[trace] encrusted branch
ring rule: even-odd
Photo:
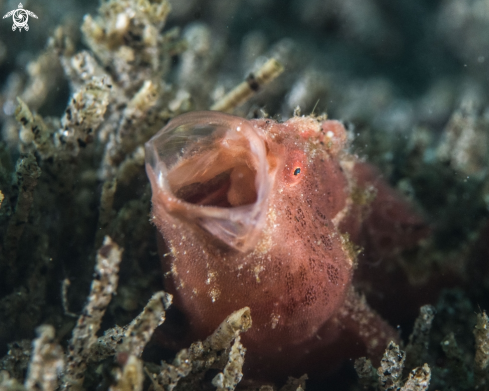
[[[64,357],[63,350],[59,344],[55,341],[55,332],[54,327],[48,325],[44,325],[37,328],[38,338],[34,339],[33,350],[25,385],[26,389],[30,391],[53,391],[57,389],[58,383],[58,378],[64,366]]]
[[[282,65],[276,60],[273,58],[267,61],[255,74],[250,74],[246,80],[237,86],[223,97],[211,107],[211,110],[226,112],[232,112],[237,107],[243,104],[264,86],[272,81],[282,73],[284,69]]]
[[[92,345],[96,342],[97,338],[96,334],[100,327],[101,321],[106,309],[117,289],[119,265],[122,257],[122,249],[108,237],[106,237],[102,247],[98,250],[95,272],[95,278],[92,283],[91,289],[87,303],[73,331],[73,335],[68,347],[67,365],[62,380],[62,390],[81,390],[84,378],[84,374],[88,358],[91,352]]]
[[[252,323],[249,308],[246,307],[233,313],[225,319],[214,333],[203,342],[199,341],[191,345],[189,349],[185,349],[179,352],[172,364],[163,363],[161,371],[158,375],[153,374],[153,381],[157,388],[169,391],[173,390],[182,379],[193,373],[192,379],[186,379],[186,385],[192,387],[193,382],[198,382],[208,369],[218,364],[218,352],[231,348],[228,354],[226,364],[222,363],[225,367],[224,372],[217,375],[213,381],[219,389],[233,390],[241,379],[242,375],[241,370],[244,360],[244,356],[245,350],[239,340],[240,333],[245,332],[250,328]]]

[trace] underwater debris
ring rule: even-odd
[[[161,387],[168,391],[173,390],[181,380],[180,389],[194,389],[209,368],[225,366],[224,373],[217,374],[213,381],[214,386],[232,391],[242,378],[241,370],[244,360],[244,354],[245,350],[240,342],[240,334],[249,330],[252,324],[250,309],[245,307],[229,315],[210,336],[202,342],[198,341],[192,344],[189,349],[183,349],[177,355],[172,364],[162,363],[161,372],[157,375],[153,373],[153,379]],[[227,355],[219,355],[219,352],[230,350]],[[191,377],[187,378],[191,372]]]
[[[18,382],[15,378],[11,378],[8,372],[6,371],[0,371],[0,391],[25,391],[25,389],[23,385]]]
[[[6,375],[5,380],[6,382],[10,377],[20,382],[24,377],[29,365],[33,345],[31,340],[22,340],[22,341],[10,343],[8,345],[8,352],[0,361],[0,379],[3,372]]]
[[[88,359],[91,362],[99,362],[120,352],[122,358],[132,355],[139,359],[143,349],[151,337],[154,330],[165,321],[165,312],[171,304],[172,296],[162,291],[153,295],[140,314],[129,324],[123,327],[117,326],[105,331],[103,336],[98,338],[96,342],[91,345],[90,352]],[[122,364],[127,360],[123,359]]]
[[[378,369],[379,383],[379,389],[388,391],[401,389],[402,372],[404,368],[405,356],[405,352],[400,350],[398,345],[393,342],[391,342],[388,346],[381,360],[381,364]]]
[[[47,325],[42,325],[37,328],[38,337],[32,342],[32,349],[25,357],[30,357],[26,378],[23,386],[19,383],[15,377],[11,379],[9,373],[15,372],[7,366],[8,370],[0,371],[0,391],[54,391],[57,389],[59,376],[63,370],[64,362],[64,354],[62,348],[55,339],[55,331],[53,326]]]
[[[62,128],[57,136],[61,145],[74,156],[78,155],[80,148],[84,148],[88,144],[94,141],[95,132],[102,122],[109,103],[109,97],[110,87],[104,78],[100,79],[95,77],[72,95],[70,102],[61,121]]]
[[[366,389],[386,390],[419,391],[427,389],[430,383],[431,377],[431,370],[426,361],[429,356],[428,351],[431,327],[436,311],[434,307],[430,305],[426,305],[421,307],[412,332],[409,337],[409,342],[406,347],[405,351],[400,350],[399,346],[392,341],[388,346],[381,361],[381,366],[376,370],[369,359],[363,357],[356,360],[354,366],[358,376],[360,384]],[[416,368],[410,371],[403,386],[401,381],[406,375],[406,368],[417,366]],[[413,355],[410,359],[409,355]]]
[[[153,372],[152,379],[156,389],[170,391],[176,387],[181,379],[187,377],[191,372],[193,368],[191,361],[191,354],[188,349],[183,349],[176,355],[171,364],[164,362],[161,363],[161,368],[158,374]],[[195,345],[191,351],[201,351],[201,349],[196,349]]]
[[[168,71],[171,58],[186,47],[179,44],[179,38],[174,29],[165,34],[160,33],[165,24],[170,7],[168,1],[164,0],[155,2],[127,0],[123,2],[119,1],[109,1],[103,2],[96,17],[86,16],[83,23],[82,32],[91,52],[83,51],[73,56],[61,55],[61,61],[74,89],[89,89],[93,79],[103,80],[109,94],[99,97],[99,102],[91,106],[93,113],[86,113],[94,126],[85,126],[86,135],[92,142],[97,126],[99,139],[106,145],[100,174],[103,179],[111,179],[116,175],[120,164],[167,120],[169,114],[166,106],[173,94],[163,78]],[[90,97],[82,90],[81,96],[74,100],[80,104],[90,105]]]
[[[144,132],[142,136],[138,128],[143,125],[151,108],[155,105],[159,97],[158,86],[151,81],[147,80],[128,103],[123,112],[121,120],[115,133],[112,133],[107,144],[104,159],[104,169],[110,171],[110,168],[114,168],[123,161],[127,154],[133,151],[135,146],[141,144],[144,139]]]
[[[428,356],[429,340],[429,335],[436,312],[435,308],[431,305],[425,305],[420,308],[420,312],[415,322],[413,330],[409,337],[409,341],[405,349],[406,353],[406,367],[410,368],[421,365],[426,362]]]
[[[28,106],[17,96],[18,105],[15,111],[15,118],[23,125],[19,134],[20,140],[23,144],[28,146],[33,143],[40,156],[43,158],[48,158],[54,154],[55,149],[54,140],[52,139],[53,131],[44,122],[41,116],[35,114],[34,116]]]
[[[170,306],[172,297],[168,294],[164,292],[158,292],[152,297],[139,316],[135,319],[120,333],[116,331],[120,339],[114,338],[114,333],[109,332],[103,339],[99,339],[97,346],[103,341],[108,341],[107,336],[110,336],[110,345],[117,344],[117,350],[116,359],[122,368],[117,368],[113,376],[117,382],[108,389],[114,391],[141,391],[144,379],[143,362],[140,358],[144,348],[149,341],[155,329],[165,321],[165,311]],[[102,357],[98,352],[99,359]],[[109,347],[106,343],[105,348]]]
[[[210,348],[217,351],[227,349],[232,341],[237,338],[240,334],[249,330],[252,325],[252,320],[249,307],[245,307],[232,313],[224,320],[214,332],[213,334],[204,341],[204,347],[208,344]]]
[[[62,371],[64,366],[64,357],[63,350],[59,344],[55,341],[55,330],[53,326],[48,325],[44,325],[37,328],[38,337],[34,341],[32,354],[25,383],[25,388],[30,391],[32,390],[47,391],[56,391],[58,384],[58,378]]]
[[[89,15],[85,16],[82,26],[82,31],[88,46],[105,67],[109,67],[116,83],[128,94],[133,94],[146,82],[154,81],[161,78],[167,70],[168,64],[161,63],[168,60],[161,52],[162,36],[160,32],[164,26],[170,9],[168,1],[162,0],[153,2],[146,0],[137,2],[129,0],[121,1],[110,0],[102,3],[99,9],[99,15],[94,18]]]
[[[242,370],[246,350],[240,342],[240,338],[238,335],[235,339],[228,356],[228,362],[225,367],[223,372],[217,374],[212,381],[212,384],[217,387],[217,391],[234,390],[243,377]]]
[[[243,82],[237,86],[223,97],[217,102],[211,106],[210,110],[229,113],[244,103],[248,100],[265,85],[269,83],[279,76],[284,71],[284,67],[275,59],[271,57],[254,75],[253,73],[248,76],[245,82]]]
[[[62,303],[64,314],[71,317],[78,318],[78,315],[74,313],[69,310],[69,306],[68,293],[71,282],[68,278],[65,278],[62,283],[61,286],[61,295]]]
[[[401,391],[420,391],[427,390],[430,384],[431,376],[431,371],[429,366],[425,363],[423,367],[417,368],[411,371],[408,378],[401,389]]]
[[[72,338],[69,344],[66,367],[62,377],[62,384],[61,388],[64,390],[81,390],[85,375],[85,371],[90,354],[92,346],[97,340],[96,334],[100,327],[101,321],[106,309],[117,289],[119,265],[122,257],[122,250],[107,236],[97,254],[97,260],[95,268],[95,279],[93,280],[90,293],[88,297],[88,301],[72,333]]]
[[[144,348],[149,341],[155,329],[165,321],[165,312],[171,304],[172,296],[165,292],[158,292],[152,296],[148,303],[144,308],[141,314],[130,323],[124,333],[126,337],[118,350],[120,352],[125,352],[134,356],[140,358]]]
[[[59,129],[55,129],[56,123],[46,123],[41,116],[32,113],[28,106],[21,99],[17,98],[19,104],[15,112],[15,117],[23,125],[19,137],[28,151],[30,144],[34,144],[37,151],[44,160],[54,156],[58,159],[67,160],[72,156],[77,156],[81,148],[85,148],[87,144],[93,142],[95,132],[103,120],[109,101],[109,87],[104,79],[94,78],[73,94],[62,118]]]
[[[359,378],[360,382],[365,389],[377,389],[380,391],[418,391],[427,390],[429,386],[431,378],[431,371],[429,367],[426,363],[421,367],[416,368],[410,372],[408,377],[404,384],[402,384],[402,379],[406,356],[405,352],[401,350],[397,344],[390,342],[382,358],[380,366],[376,372],[371,362],[364,357],[360,358],[355,361],[355,369]]]
[[[141,360],[135,356],[129,354],[128,356],[123,358],[119,357],[122,365],[122,369],[116,370],[113,376],[116,382],[116,383],[109,387],[109,391],[142,391],[143,384],[144,380],[143,364]]]

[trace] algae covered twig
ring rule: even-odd
[[[38,338],[34,339],[32,357],[29,366],[25,386],[27,390],[52,391],[56,390],[58,385],[58,378],[64,366],[64,356],[62,348],[55,340],[55,331],[53,326],[48,325],[44,325],[37,328]]]
[[[243,104],[249,99],[265,85],[269,83],[281,74],[284,69],[282,65],[278,61],[271,57],[255,74],[250,74],[245,81],[240,84],[228,93],[211,107],[210,109],[215,111],[232,112],[237,107]]]
[[[78,390],[82,387],[91,346],[96,342],[97,338],[96,334],[100,327],[101,321],[106,309],[117,289],[119,265],[122,257],[122,249],[108,237],[106,237],[102,247],[98,250],[95,272],[95,277],[93,281],[87,303],[73,331],[73,335],[68,347],[68,352],[66,369],[63,378],[62,389],[65,390],[73,389]]]
[[[251,326],[250,308],[246,307],[231,314],[219,327],[212,335],[208,341],[210,346],[215,350],[219,350],[226,349],[229,345],[232,339],[235,339],[228,356],[228,361],[223,371],[214,377],[212,384],[217,387],[217,391],[234,390],[237,385],[242,379],[242,367],[244,363],[244,357],[246,350],[241,343],[239,334],[244,331],[247,331]]]
[[[33,143],[41,158],[45,159],[50,157],[54,154],[55,148],[52,136],[53,132],[44,122],[42,118],[38,115],[34,115],[24,101],[17,97],[18,105],[15,111],[15,117],[22,125],[20,133],[20,139],[25,146]]]
[[[144,348],[149,341],[155,329],[165,321],[165,310],[171,305],[172,296],[165,292],[157,292],[150,300],[142,312],[137,318],[133,320],[124,333],[125,336],[122,344],[118,346],[117,360],[122,367],[117,369],[115,373],[116,384],[109,388],[113,391],[120,390],[122,391],[129,390],[138,391],[142,389],[144,378],[143,363],[140,358]]]
[[[430,384],[431,376],[431,371],[428,365],[424,363],[423,367],[416,368],[410,372],[408,379],[405,383],[401,390],[402,391],[420,391],[427,390]]]
[[[244,363],[244,358],[246,350],[243,346],[240,341],[239,335],[235,340],[231,348],[231,350],[228,356],[228,362],[225,367],[223,372],[216,375],[212,381],[212,384],[217,387],[217,391],[234,390],[237,385],[241,380],[243,376],[242,372],[242,368]]]
[[[392,341],[387,348],[381,361],[381,365],[378,369],[379,381],[380,390],[396,390],[400,388],[402,377],[402,373],[404,366],[405,356],[405,352],[401,350],[397,344]]]
[[[364,357],[360,358],[355,361],[355,369],[360,379],[361,385],[366,389],[374,389],[382,391],[422,391],[428,389],[431,379],[431,370],[426,362],[422,367],[418,367],[411,371],[405,383],[402,383],[403,374],[406,358],[406,353],[400,349],[396,343],[390,342],[381,360],[381,364],[376,373],[370,361]]]
[[[119,350],[120,351],[125,351],[139,358],[141,357],[144,347],[149,341],[155,329],[165,321],[165,313],[172,301],[172,295],[162,291],[160,291],[152,296],[148,303],[144,308],[140,315],[131,322],[124,334],[127,336]]]
[[[407,367],[409,368],[414,366],[421,365],[425,362],[428,355],[429,335],[435,315],[436,311],[434,307],[430,305],[425,305],[420,308],[420,313],[415,322],[413,331],[410,336],[408,345],[406,346],[407,360]]]
[[[249,307],[244,307],[228,316],[220,325],[212,335],[203,342],[199,341],[192,344],[189,349],[184,349],[178,353],[172,364],[162,363],[161,373],[152,375],[153,381],[157,389],[173,390],[180,381],[185,383],[188,389],[197,389],[197,384],[204,376],[208,369],[217,365],[225,365],[224,373],[219,373],[212,382],[220,389],[233,390],[242,377],[241,369],[244,359],[245,350],[239,340],[240,333],[245,332],[251,327],[252,322]],[[230,348],[229,355],[221,355],[217,353]],[[227,357],[227,364],[221,363],[222,359]]]
[[[173,296],[161,290],[153,295],[141,313],[129,324],[123,327],[117,326],[106,331],[102,337],[98,338],[97,342],[92,345],[89,357],[90,361],[98,362],[110,356],[114,355],[117,351],[122,352],[129,352],[133,355],[139,358],[145,346],[150,339],[155,329],[165,321],[165,312],[171,304]]]

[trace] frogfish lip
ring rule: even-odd
[[[264,227],[268,208],[268,201],[275,174],[274,170],[270,170],[267,158],[267,149],[263,131],[248,120],[217,112],[192,112],[175,118],[146,143],[146,172],[151,182],[152,190],[153,215],[156,225],[160,226],[168,215],[200,227],[232,248],[245,253],[254,248]]]

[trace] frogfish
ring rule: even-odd
[[[290,375],[331,373],[346,360],[366,355],[378,360],[391,340],[399,340],[398,332],[367,304],[365,297],[354,289],[352,282],[357,263],[358,248],[367,242],[372,254],[413,246],[424,234],[422,220],[398,194],[379,178],[374,169],[346,150],[347,132],[341,122],[311,117],[294,117],[284,122],[267,119],[249,120],[217,112],[192,112],[174,118],[146,144],[146,170],[152,186],[152,219],[159,232],[162,264],[166,277],[165,286],[174,296],[175,305],[185,317],[187,324],[187,337],[190,342],[209,336],[229,314],[244,307],[250,307],[253,326],[241,338],[246,350],[245,373],[256,379],[278,379]]]

